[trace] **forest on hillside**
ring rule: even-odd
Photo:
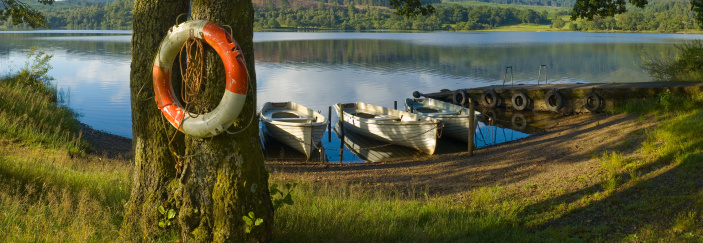
[[[352,31],[375,30],[420,30],[424,31],[445,30],[485,30],[505,26],[524,24],[549,25],[556,30],[587,31],[652,31],[670,33],[700,28],[693,20],[693,15],[688,2],[677,0],[659,0],[652,3],[642,10],[632,9],[627,13],[606,18],[596,18],[591,21],[586,20],[568,21],[570,0],[483,0],[486,4],[469,4],[472,2],[447,2],[439,3],[439,0],[425,0],[434,5],[436,10],[432,15],[413,18],[406,18],[393,14],[393,10],[388,5],[388,0],[254,0],[255,10],[255,27],[257,31],[270,30],[348,30]],[[131,29],[132,19],[133,0],[65,0],[49,6],[30,4],[41,10],[45,14],[48,26],[52,29],[83,29],[122,30]],[[8,21],[0,23],[0,29],[11,30],[25,30],[27,26],[13,26]],[[507,5],[498,3],[517,3],[542,6],[527,8],[522,5]],[[568,6],[558,8],[550,6]]]

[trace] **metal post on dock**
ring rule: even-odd
[[[545,73],[545,84],[547,84],[547,69],[546,65],[541,65],[539,69],[537,86],[539,86],[539,84],[541,77],[541,73],[542,67],[544,67]]]
[[[475,127],[475,111],[474,104],[472,100],[473,99],[469,99],[469,125],[468,144],[468,148],[469,156],[473,156],[474,145]]]
[[[328,108],[328,142],[331,142],[331,116],[332,108],[330,105]]]
[[[339,160],[339,164],[342,164],[344,147],[345,134],[344,130],[343,105],[341,104],[339,104],[339,110],[340,108],[339,115],[339,130],[341,135],[340,142],[340,149]]]
[[[511,81],[511,87],[514,86],[513,75],[513,71],[512,66],[507,66],[505,69],[505,71],[503,83],[503,90],[505,86],[505,83],[507,80],[508,69],[510,69]]]
[[[394,101],[394,109],[397,110],[397,101]]]

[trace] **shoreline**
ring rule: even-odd
[[[87,153],[114,159],[130,160],[133,156],[132,143],[132,139],[125,137],[94,129],[88,125],[83,123],[80,123],[81,136],[92,146],[92,150]]]
[[[624,115],[592,114],[588,113],[569,116],[546,128],[542,131],[524,138],[476,150],[472,157],[466,152],[387,162],[348,164],[325,163],[277,162],[267,161],[266,166],[271,172],[272,181],[297,181],[315,183],[334,183],[371,185],[387,189],[408,192],[421,188],[435,196],[445,196],[456,199],[466,197],[472,188],[488,186],[502,186],[509,191],[519,191],[526,186],[540,185],[557,190],[577,190],[585,184],[590,185],[596,183],[596,177],[579,183],[566,185],[558,182],[566,180],[574,180],[580,176],[598,174],[601,162],[596,156],[612,150],[634,151],[637,143],[621,144],[621,141],[640,141],[644,139],[642,134],[636,135],[636,131],[657,125],[657,121],[639,121],[635,115]]]

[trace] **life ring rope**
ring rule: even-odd
[[[192,20],[173,27],[168,33],[160,45],[159,50],[154,61],[153,72],[154,91],[156,95],[155,99],[159,108],[170,123],[179,130],[189,135],[202,138],[214,136],[226,130],[237,118],[243,107],[247,92],[249,78],[244,59],[241,49],[228,32],[218,25],[204,20]],[[221,58],[225,68],[226,82],[224,95],[216,108],[206,114],[190,114],[180,103],[177,99],[171,83],[171,68],[180,48],[191,35],[203,40],[213,48]]]

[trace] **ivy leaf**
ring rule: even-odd
[[[164,228],[166,226],[164,221],[159,221],[158,226],[162,228]]]
[[[283,202],[289,205],[293,205],[294,203],[290,194],[288,194],[283,200],[285,201]]]
[[[255,216],[254,212],[249,212],[248,214],[249,218],[254,219],[255,217]]]
[[[242,218],[248,226],[251,226],[253,224],[252,219],[246,216],[243,216]]]
[[[257,218],[254,224],[254,226],[257,226],[263,223],[263,219],[262,218],[258,218],[258,220]]]
[[[168,212],[168,219],[170,219],[174,218],[176,213],[175,210],[171,209],[169,209]]]
[[[164,207],[162,206],[164,205],[159,205],[158,210],[161,214],[166,214],[166,211]]]

